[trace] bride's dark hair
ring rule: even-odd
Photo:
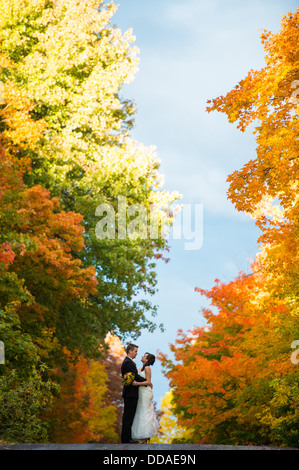
[[[146,366],[150,366],[154,364],[155,362],[155,355],[146,352],[145,354],[147,355],[147,360],[145,364],[143,366],[141,370],[143,371]]]

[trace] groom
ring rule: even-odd
[[[124,400],[124,406],[122,426],[121,441],[123,443],[134,443],[131,437],[131,429],[135,414],[137,406],[138,396],[138,387],[132,385],[126,386],[126,384],[123,388],[122,396]],[[136,358],[138,351],[138,346],[132,344],[128,344],[126,351],[127,355],[122,364],[121,369],[121,373],[123,377],[127,372],[131,372],[134,374],[136,382],[142,382],[147,380],[138,374],[137,368],[133,360]]]

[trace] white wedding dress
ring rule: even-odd
[[[157,432],[158,427],[158,423],[155,415],[153,403],[153,392],[151,386],[144,386],[140,385],[138,388],[138,400],[137,407],[134,419],[131,430],[132,432],[132,439],[136,440],[141,439],[148,439],[155,436]],[[138,374],[145,378],[145,372],[143,371]]]

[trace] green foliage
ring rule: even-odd
[[[299,398],[299,378],[298,373],[295,369],[293,372],[289,372],[286,376],[273,379],[270,383],[270,386],[272,390],[272,398],[268,406],[263,409],[261,413],[261,419],[262,421],[270,424],[272,432],[283,445],[291,447],[298,447],[299,439],[299,412],[298,408]]]
[[[22,332],[21,325],[18,315],[10,308],[8,308],[4,311],[0,310],[0,339],[3,343],[5,348],[5,365],[0,366],[0,375],[3,375],[5,369],[11,370],[13,369],[17,369],[19,374],[23,376],[29,376],[32,368],[37,362],[37,354],[36,349],[29,334]]]
[[[45,371],[43,366],[38,369],[34,368],[28,378],[21,380],[17,372],[13,369],[7,374],[0,376],[0,439],[7,440],[13,442],[44,442],[47,438],[47,424],[40,419],[39,414],[51,404],[53,392],[57,387],[50,380],[44,381],[42,376]]]
[[[163,190],[158,161],[154,149],[132,141],[129,132],[133,123],[132,118],[135,112],[133,103],[121,97],[122,86],[132,80],[138,64],[137,48],[132,45],[134,38],[130,30],[123,34],[117,27],[111,25],[111,19],[116,7],[112,2],[108,5],[97,0],[71,0],[63,1],[36,0],[32,2],[15,1],[9,6],[2,0],[2,51],[10,58],[11,66],[2,76],[3,82],[12,77],[29,98],[32,105],[30,115],[34,121],[44,119],[47,127],[38,143],[29,153],[32,163],[32,170],[25,175],[25,181],[28,186],[39,184],[49,189],[52,195],[57,196],[63,209],[80,213],[83,217],[85,247],[82,251],[74,250],[74,255],[82,260],[83,266],[95,266],[98,284],[97,293],[89,296],[88,302],[80,306],[83,318],[91,318],[89,335],[104,338],[108,331],[114,331],[124,337],[128,334],[138,336],[143,328],[154,330],[157,325],[148,317],[156,315],[156,307],[143,299],[144,295],[152,295],[156,289],[156,260],[167,247],[167,241],[161,233],[156,239],[119,239],[116,231],[116,239],[97,239],[95,228],[100,219],[95,214],[98,204],[109,203],[115,208],[116,226],[118,221],[118,196],[126,196],[128,205],[140,203],[149,211],[151,204],[157,205],[157,217],[161,217],[161,225],[170,225],[173,219],[172,204],[179,197],[177,193],[170,194]],[[63,312],[69,308],[63,305],[58,316],[62,321],[57,331],[65,331]],[[68,331],[77,330],[75,325],[69,324]],[[73,347],[76,335],[74,331],[71,334]],[[95,351],[91,349],[83,351],[92,355]]]
[[[35,371],[40,362],[47,364],[52,378],[59,369],[67,382],[68,366],[66,351],[71,355],[73,365],[84,357],[91,361],[103,357],[104,338],[110,330],[122,337],[137,337],[144,327],[153,332],[157,326],[150,317],[156,316],[156,308],[148,299],[156,290],[156,262],[168,248],[165,232],[173,220],[173,204],[180,196],[164,190],[157,157],[154,149],[135,142],[130,136],[135,111],[133,102],[121,97],[122,87],[132,79],[138,65],[137,52],[131,30],[124,33],[110,23],[117,6],[96,0],[0,0],[0,28],[1,34],[0,79],[4,84],[5,104],[0,106],[1,155],[0,168],[0,339],[5,344],[6,362],[0,371],[3,406],[2,437],[22,441],[46,439],[47,426],[43,422],[52,391],[47,378]],[[127,207],[139,203],[148,213],[154,207],[153,217],[159,222],[161,230],[154,238],[130,237],[128,227],[124,237],[119,237],[119,196],[126,196]],[[79,439],[108,439],[107,423],[116,421],[115,406],[105,401],[106,376],[100,374],[102,365],[95,368],[102,383],[102,394],[95,395],[85,429]],[[101,203],[109,203],[115,210],[116,239],[99,238],[95,230],[99,219],[95,210]],[[77,414],[70,399],[70,417]],[[74,386],[80,403],[81,397],[75,381]],[[135,220],[133,213],[125,222]],[[109,438],[116,439],[114,429]],[[144,221],[148,230],[150,220]],[[43,418],[38,417],[43,410]]]

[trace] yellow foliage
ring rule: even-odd
[[[188,431],[177,423],[177,419],[173,411],[172,398],[173,400],[173,391],[169,390],[164,396],[161,401],[161,406],[160,410],[162,415],[159,424],[158,434],[150,440],[150,443],[156,443],[169,444],[176,440],[184,439],[188,438]]]

